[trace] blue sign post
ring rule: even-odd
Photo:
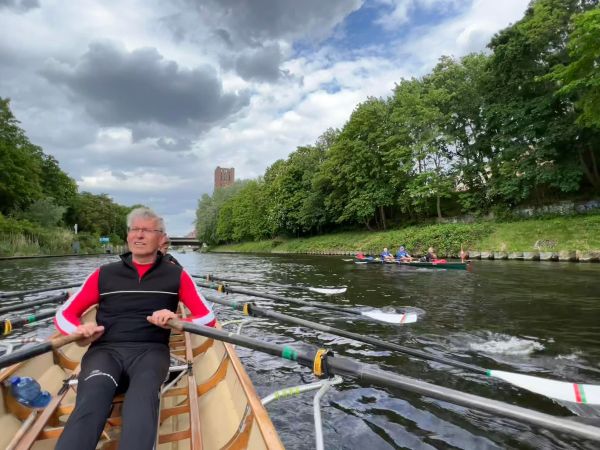
[[[108,237],[100,237],[99,240],[100,243],[105,244],[110,242],[110,238]]]

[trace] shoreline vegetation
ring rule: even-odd
[[[530,259],[580,261],[600,261],[600,213],[579,216],[552,217],[505,222],[482,222],[466,224],[436,224],[420,226],[411,226],[399,229],[375,232],[363,231],[344,232],[304,238],[278,238],[274,239],[214,246],[207,248],[209,252],[314,254],[333,255],[352,255],[358,251],[378,255],[385,246],[394,252],[400,245],[404,245],[410,253],[416,256],[425,254],[428,247],[433,246],[441,258],[459,258],[461,246],[471,259]]]

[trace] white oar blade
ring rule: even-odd
[[[378,310],[373,310],[371,311],[361,311],[361,314],[376,320],[383,322],[395,324],[400,325],[404,324],[413,323],[418,320],[418,315],[415,313],[406,313],[402,314],[394,313],[388,313]]]
[[[313,292],[329,295],[341,294],[346,292],[348,288],[321,288],[309,287],[308,289]]]
[[[510,383],[533,392],[555,399],[569,402],[596,405],[600,405],[600,385],[580,384],[560,381],[520,374],[502,371],[490,370],[487,375],[502,379]]]

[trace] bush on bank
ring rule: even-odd
[[[73,252],[73,242],[76,236],[70,231],[61,227],[45,228],[25,220],[18,220],[0,215],[0,256],[26,256],[35,255],[68,254]],[[87,233],[78,233],[77,238],[80,243],[80,253],[93,253],[103,251],[98,242],[98,237]]]
[[[555,251],[572,250],[587,251],[600,250],[600,214],[582,216],[553,217],[541,219],[506,222],[486,222],[467,224],[439,224],[423,226],[413,226],[400,229],[378,232],[346,232],[306,238],[292,239],[279,238],[275,239],[212,247],[208,251],[219,252],[294,253],[306,253],[319,252],[328,253],[361,251],[378,255],[385,246],[394,251],[403,244],[411,253],[424,254],[429,246],[433,246],[440,255],[458,256],[462,245],[464,251],[504,251],[511,252],[536,250],[536,242],[542,250]]]

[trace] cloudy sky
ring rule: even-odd
[[[165,216],[169,232],[176,236],[192,230],[198,198],[204,193],[212,193],[214,167],[236,167],[236,178],[255,178],[277,159],[284,158],[299,145],[312,144],[327,127],[342,127],[356,105],[369,96],[388,96],[398,80],[428,73],[441,55],[461,56],[472,51],[482,51],[492,34],[522,17],[529,0],[253,0],[77,0],[0,0],[0,97],[11,99],[12,109],[32,141],[57,158],[62,168],[76,180],[81,190],[108,194],[120,204],[146,203]]]

